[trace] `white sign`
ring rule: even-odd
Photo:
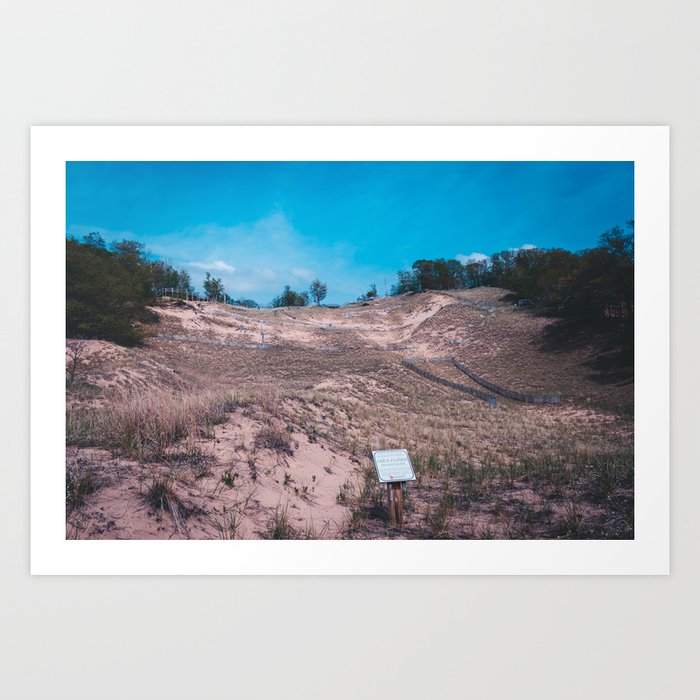
[[[394,450],[388,450],[372,451],[372,455],[378,478],[380,482],[384,483],[408,481],[416,480],[416,478],[408,452],[404,449],[398,449]]]

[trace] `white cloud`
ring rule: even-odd
[[[472,252],[470,255],[458,254],[454,258],[464,265],[477,262],[483,262],[489,260],[488,256],[482,253],[477,252]]]
[[[314,276],[314,272],[306,268],[300,267],[291,267],[291,273],[295,276],[299,278],[307,281],[311,281]]]
[[[205,271],[221,278],[228,294],[235,297],[241,295],[248,296],[265,305],[288,284],[297,290],[305,288],[318,275],[329,286],[327,302],[338,303],[357,298],[373,281],[382,290],[382,279],[387,278],[387,288],[393,283],[395,276],[393,265],[387,269],[371,265],[359,265],[355,263],[356,246],[348,241],[326,243],[306,236],[280,211],[275,211],[256,220],[229,225],[206,223],[154,235],[132,236],[144,243],[148,251],[171,262],[176,269],[184,268],[190,271],[193,285],[200,291]],[[116,238],[132,238],[131,233],[107,231],[103,227],[87,226],[71,226],[69,233],[80,236],[93,231],[101,231],[108,242]],[[235,260],[235,266],[227,262]]]
[[[209,262],[203,262],[197,261],[184,263],[186,266],[208,271],[225,272],[232,273],[236,271],[236,268],[228,264],[222,260],[216,260]]]
[[[273,269],[269,268],[264,268],[256,270],[257,275],[262,278],[268,280],[272,280],[277,277],[277,273]]]
[[[237,293],[248,293],[257,290],[258,286],[252,281],[234,279],[234,280],[225,284],[225,288],[228,294]]]
[[[464,265],[466,265],[477,262],[489,262],[491,257],[479,252],[472,252],[470,255],[458,254],[454,258]],[[521,250],[535,250],[540,249],[535,245],[530,243],[526,243],[518,247],[512,247],[507,250],[516,253]]]

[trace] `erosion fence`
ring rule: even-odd
[[[420,367],[413,361],[404,359],[401,364],[420,375],[430,380],[468,394],[487,402],[494,408],[497,404],[497,400],[495,396],[479,390],[448,380]]]
[[[183,342],[187,342],[227,347],[231,347],[251,349],[268,349],[272,346],[268,343],[241,343],[216,339],[204,338],[189,336],[158,333],[154,338]]]
[[[479,376],[452,357],[451,361],[454,366],[477,383],[495,393],[517,401],[535,404],[561,404],[561,396],[557,394],[547,395],[529,394],[510,390],[493,383]]]

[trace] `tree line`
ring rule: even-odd
[[[227,294],[222,280],[207,272],[203,283],[204,295],[200,295],[193,287],[189,273],[183,269],[177,269],[167,261],[149,258],[143,244],[132,240],[115,241],[108,246],[100,234],[92,232],[81,238],[69,237],[66,242],[66,337],[106,339],[127,346],[141,345],[144,338],[143,324],[155,319],[149,309],[162,295],[191,300],[211,300],[252,308],[260,308],[255,300],[242,297],[234,298]],[[308,291],[297,292],[286,286],[281,294],[272,301],[271,306],[305,306],[312,300],[318,305],[327,296],[327,284],[317,279],[311,283]]]
[[[459,260],[417,259],[409,270],[399,270],[391,295],[434,290],[451,290],[487,286],[504,288],[535,303],[546,313],[588,323],[611,319],[622,321],[631,329],[634,313],[634,225],[630,220],[625,230],[618,226],[602,234],[596,247],[576,253],[559,248],[506,250],[493,254],[488,259],[462,264]],[[143,244],[129,240],[115,241],[108,246],[98,233],[90,233],[80,241],[73,237],[66,239],[66,330],[68,337],[87,337],[111,340],[127,346],[141,344],[144,336],[142,325],[153,318],[148,308],[163,294],[195,300],[205,299],[259,309],[257,301],[241,297],[236,299],[227,294],[222,280],[207,272],[203,285],[204,297],[195,292],[188,271],[175,269],[168,261],[150,259]],[[316,278],[305,291],[295,291],[288,285],[269,304],[273,307],[306,306],[312,301],[318,305],[326,298],[328,285]],[[377,297],[376,284],[371,284],[368,291],[357,300],[368,301]]]
[[[485,286],[500,287],[510,290],[519,297],[530,299],[549,314],[590,322],[612,319],[634,321],[634,223],[629,221],[626,229],[616,226],[601,235],[596,247],[575,253],[561,248],[505,250],[494,254],[487,259],[464,264],[456,260],[436,259],[415,261],[410,269],[397,272],[397,283],[391,289],[392,295],[431,290],[452,290]]]
[[[306,306],[311,299],[319,306],[321,302],[326,297],[328,289],[327,284],[322,282],[316,278],[311,284],[308,291],[297,292],[291,289],[290,285],[285,285],[282,293],[274,298],[271,303],[271,307],[293,307]]]
[[[177,270],[163,260],[148,260],[143,244],[127,240],[113,242],[108,248],[103,238],[97,233],[90,233],[80,241],[73,237],[66,240],[66,332],[68,337],[86,337],[112,340],[126,346],[140,345],[144,336],[141,324],[152,319],[147,307],[156,300],[158,290],[164,288],[176,288],[193,291],[189,274],[183,270]]]

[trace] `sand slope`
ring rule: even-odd
[[[148,328],[145,347],[126,350],[102,341],[91,341],[80,363],[79,380],[67,390],[69,412],[105,411],[140,394],[157,391],[177,404],[180,395],[223,389],[236,395],[235,406],[224,421],[207,430],[196,429],[156,458],[92,446],[68,446],[68,469],[91,470],[96,486],[68,516],[69,537],[112,538],[321,537],[440,536],[442,526],[433,522],[448,492],[454,502],[455,472],[466,462],[484,470],[489,464],[511,465],[523,457],[629,448],[633,438],[632,419],[624,417],[634,395],[632,382],[600,383],[586,367],[596,347],[580,346],[570,352],[550,353],[542,348],[542,332],[550,322],[505,300],[506,290],[481,289],[450,293],[422,293],[336,308],[247,309],[211,303],[166,301],[154,309],[159,321]],[[412,485],[406,526],[399,532],[389,532],[381,508],[383,495],[372,479],[370,449],[408,447],[421,473],[421,483]],[[497,408],[405,369],[401,360],[415,360],[440,377],[482,389],[444,360],[453,356],[483,377],[517,391],[563,394],[562,406],[525,406],[499,397]],[[479,532],[505,533],[506,525],[492,501],[506,496],[502,484],[483,497],[484,505],[461,513],[451,507],[449,536],[474,536]],[[531,483],[509,483],[510,501],[542,503],[548,494],[532,495]],[[154,504],[148,493],[163,479],[168,483],[169,501]],[[555,520],[567,504],[548,504],[548,517]],[[587,512],[594,519],[600,515],[590,503]]]

